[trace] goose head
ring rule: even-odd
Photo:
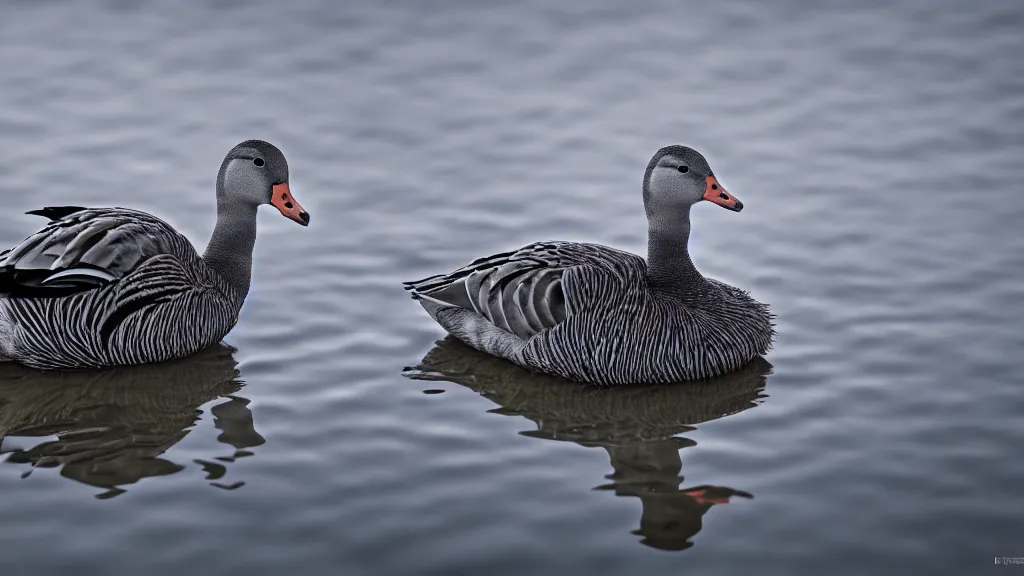
[[[311,217],[294,198],[289,188],[288,175],[288,164],[282,152],[272,144],[259,140],[249,140],[236,145],[226,156],[220,169],[217,186],[218,203],[230,205],[248,205],[254,207],[269,204],[276,208],[286,217],[304,226],[308,226]]]
[[[658,214],[686,212],[693,205],[701,201],[708,201],[735,212],[742,210],[743,204],[720,185],[704,157],[697,151],[681,145],[674,145],[663,148],[656,153],[649,163],[645,176],[643,189],[645,206],[649,218]]]

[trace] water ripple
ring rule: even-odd
[[[1024,45],[1020,3],[907,2],[837,6],[799,0],[697,7],[661,0],[622,3],[467,2],[218,2],[168,8],[113,0],[9,4],[0,27],[0,170],[5,175],[0,246],[11,246],[41,224],[22,212],[50,204],[123,205],[158,213],[203,248],[213,226],[213,182],[223,152],[242,139],[259,136],[280,144],[290,160],[293,188],[314,219],[302,230],[268,210],[260,216],[253,289],[230,343],[237,352],[166,369],[103,376],[106,381],[69,388],[8,366],[0,376],[0,426],[4,439],[0,547],[23,552],[0,558],[3,572],[204,573],[677,573],[681,570],[741,573],[974,573],[994,556],[1018,556],[1021,463],[1020,320],[1024,312],[1022,218]],[[656,148],[676,141],[696,146],[747,207],[740,216],[705,205],[694,209],[693,258],[706,274],[749,289],[780,316],[773,375],[741,386],[606,394],[540,379],[441,343],[456,372],[422,366],[442,333],[402,291],[399,283],[453,268],[484,254],[544,239],[587,240],[643,254],[647,237],[639,187],[644,165]],[[401,376],[404,368],[417,366],[430,383]],[[729,491],[731,504],[710,502]]]

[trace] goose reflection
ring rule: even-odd
[[[405,373],[413,379],[451,381],[471,389],[501,406],[494,413],[524,417],[536,423],[537,429],[521,433],[536,438],[573,442],[588,447],[600,447],[608,452],[614,472],[606,477],[611,481],[595,489],[612,491],[619,496],[639,498],[642,504],[640,527],[632,533],[641,536],[642,544],[663,550],[683,550],[693,545],[691,540],[702,528],[703,516],[715,505],[729,502],[732,497],[752,498],[752,494],[723,486],[703,485],[682,488],[680,449],[696,445],[694,441],[677,435],[694,430],[693,425],[737,413],[760,404],[771,364],[759,357],[737,372],[709,380],[676,385],[601,389],[536,374],[476,351],[449,337],[438,342],[417,367]]]
[[[39,372],[11,364],[0,364],[0,452],[7,453],[6,462],[29,466],[22,477],[26,477],[36,468],[60,468],[61,476],[105,490],[96,497],[109,498],[124,492],[122,487],[150,477],[168,476],[186,468],[161,456],[186,436],[202,414],[200,406],[222,397],[227,400],[211,408],[215,427],[221,431],[218,441],[231,447],[230,453],[207,460],[195,460],[213,486],[232,490],[244,484],[219,482],[227,473],[226,464],[253,453],[247,450],[266,442],[255,430],[248,400],[234,395],[242,386],[231,346],[219,345],[187,359],[167,363],[99,371]]]

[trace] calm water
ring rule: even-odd
[[[213,183],[223,153],[245,138],[277,142],[291,160],[293,192],[314,217],[304,230],[266,208],[261,215],[252,291],[227,347],[175,364],[92,375],[42,375],[10,366],[0,371],[0,492],[0,572],[7,574],[522,574],[978,573],[1019,569],[993,565],[995,556],[1024,556],[1024,234],[1024,6],[1014,1],[867,3],[842,9],[805,1],[688,6],[675,2],[489,2],[219,2],[137,10],[132,2],[7,2],[0,23],[0,245],[9,246],[42,225],[25,210],[63,204],[131,206],[161,215],[203,248],[213,226]],[[694,211],[693,257],[704,273],[749,289],[779,315],[779,339],[767,362],[706,385],[601,392],[532,375],[449,342],[399,284],[539,239],[587,240],[645,253],[646,230],[639,185],[649,155],[669,142],[703,150],[724,185],[748,206],[740,215],[705,204]]]

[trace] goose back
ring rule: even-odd
[[[35,213],[55,219],[0,258],[0,355],[33,367],[47,369],[113,366],[157,362],[194,353],[219,341],[233,327],[241,301],[226,282],[206,266],[187,239],[164,222],[146,213],[123,209],[77,209],[47,208]]]
[[[198,257],[189,241],[163,221],[143,212],[119,208],[89,209],[74,207],[50,207],[28,213],[52,218],[48,224],[7,252],[0,260],[0,294],[18,297],[51,297],[89,290],[122,278],[154,255],[169,254],[186,263]]]

